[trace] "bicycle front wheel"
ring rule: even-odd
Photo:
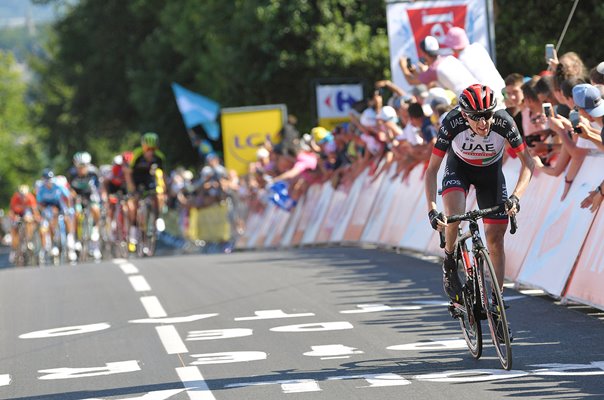
[[[458,274],[463,285],[463,304],[465,310],[461,310],[459,317],[460,326],[462,330],[465,341],[472,356],[476,359],[480,358],[482,354],[482,332],[480,320],[477,317],[477,298],[476,293],[478,293],[476,286],[476,281],[467,275],[465,271],[472,270],[471,268],[466,268],[466,263],[470,262],[469,258],[464,258],[460,247],[457,252],[458,256],[457,264],[458,266]]]
[[[505,370],[511,370],[512,366],[512,357],[511,340],[502,296],[493,265],[488,252],[485,248],[479,252],[477,259],[478,267],[481,271],[480,278],[482,281],[482,301],[484,305],[493,343],[502,366]]]

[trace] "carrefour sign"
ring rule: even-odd
[[[356,84],[322,85],[316,85],[317,112],[319,120],[329,118],[348,118],[350,109],[355,102],[363,99],[363,88],[361,83]]]

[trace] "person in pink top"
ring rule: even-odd
[[[290,181],[290,196],[296,201],[306,190],[310,184],[315,182],[317,177],[313,172],[317,169],[318,163],[318,155],[305,143],[301,143],[296,158],[294,165],[289,169],[274,178],[273,182],[284,181]],[[299,177],[300,179],[295,179]]]

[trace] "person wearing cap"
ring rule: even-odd
[[[470,43],[469,39],[464,29],[460,27],[451,27],[445,36],[443,44],[454,52],[453,53],[476,79],[478,83],[484,84],[490,87],[494,92],[498,100],[499,108],[504,108],[504,104],[502,90],[505,86],[505,82],[494,64],[488,52],[483,45],[478,42]]]
[[[466,67],[457,59],[451,55],[445,56],[439,55],[440,46],[436,38],[432,36],[426,36],[420,43],[420,56],[424,58],[427,63],[420,62],[417,68],[408,65],[408,61],[407,56],[403,55],[399,60],[399,65],[407,81],[410,85],[429,84],[436,82],[439,86],[452,91],[458,96],[467,87],[478,82],[478,81]]]

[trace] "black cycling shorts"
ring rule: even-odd
[[[450,153],[447,158],[445,172],[442,183],[442,194],[443,196],[452,191],[462,191],[467,195],[471,184],[475,187],[478,206],[480,209],[492,207],[504,202],[508,199],[505,178],[502,169],[502,159],[489,166],[481,167],[471,165],[463,161],[453,154]],[[507,213],[502,212],[483,219],[484,223],[507,223],[508,217]]]

